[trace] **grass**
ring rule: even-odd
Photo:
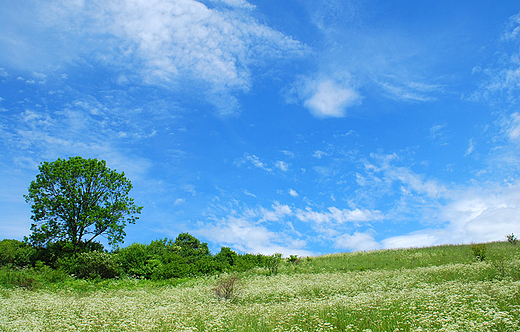
[[[30,290],[20,287],[0,287],[0,331],[218,331],[460,331],[520,331],[520,246],[513,246],[508,243],[488,243],[486,260],[476,262],[470,246],[445,246],[417,249],[396,250],[330,255],[280,264],[278,275],[269,275],[267,270],[256,269],[239,275],[240,292],[231,302],[215,296],[214,287],[227,276],[216,276],[159,282],[129,279],[98,281],[88,281],[68,279],[40,285]]]

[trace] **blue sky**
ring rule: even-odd
[[[41,162],[76,156],[104,159],[110,168],[124,171],[135,187],[130,194],[144,209],[137,224],[128,226],[125,244],[150,241],[187,232],[208,243],[213,252],[226,245],[239,252],[314,255],[338,252],[502,240],[510,233],[520,234],[520,4],[516,1],[437,1],[203,0],[6,1],[0,10],[0,238],[21,239],[29,233],[31,211],[23,197]]]

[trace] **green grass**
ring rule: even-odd
[[[505,243],[487,243],[485,261],[477,262],[470,246],[443,246],[428,248],[338,254],[300,260],[296,263],[283,262],[277,275],[270,275],[266,269],[255,269],[238,275],[237,295],[232,301],[217,298],[212,290],[223,276],[165,280],[161,282],[131,279],[87,281],[68,278],[51,282],[44,280],[31,289],[11,285],[0,287],[0,331],[66,331],[70,330],[93,331],[363,331],[436,331],[442,329],[456,331],[520,331],[520,247]]]

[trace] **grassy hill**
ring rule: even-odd
[[[267,269],[258,268],[232,276],[226,275],[156,282],[148,280],[125,279],[100,281],[68,280],[45,285],[35,290],[0,287],[0,331],[63,331],[68,330],[95,331],[367,331],[520,331],[520,246],[497,242],[476,246],[467,245],[349,253],[281,261],[277,274],[270,274]]]

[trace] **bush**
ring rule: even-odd
[[[45,264],[58,269],[59,265],[58,262],[61,260],[70,258],[80,253],[96,251],[103,251],[103,245],[99,243],[95,242],[84,243],[82,242],[75,245],[68,241],[58,241],[53,243],[49,243],[44,247],[37,248],[37,251],[35,256],[35,260],[44,262]]]
[[[507,239],[510,244],[515,245],[517,244],[518,240],[518,238],[512,233],[508,235],[506,235],[506,237]]]
[[[278,253],[274,253],[276,254],[269,256],[267,262],[267,266],[269,273],[269,275],[274,275],[278,274],[278,270],[282,259],[282,254]]]
[[[233,251],[228,247],[222,247],[219,253],[215,255],[214,259],[217,262],[225,269],[230,269],[235,266],[238,261],[239,257],[237,253]]]
[[[148,247],[147,245],[136,243],[129,246],[118,250],[115,254],[115,256],[121,267],[123,273],[127,275],[132,277],[143,278],[150,278],[154,272],[154,271],[158,264],[150,263],[151,258],[149,254]]]
[[[7,288],[18,287],[28,289],[34,289],[46,284],[59,282],[70,278],[68,274],[61,270],[56,270],[44,265],[40,262],[37,262],[35,268],[24,268],[8,267],[6,266],[0,267],[0,285]]]
[[[32,265],[36,254],[36,249],[29,245],[21,241],[8,239],[3,239],[5,240],[0,241],[0,266],[9,266],[9,265],[22,268]]]
[[[299,257],[296,255],[290,255],[290,257],[286,259],[289,263],[296,264],[300,262],[301,261]]]
[[[25,268],[21,269],[17,268],[12,268],[4,266],[0,268],[0,284],[4,287],[17,287],[29,289],[33,289],[38,285],[37,280],[32,270],[32,269]]]
[[[104,252],[95,251],[82,253],[75,256],[61,259],[59,263],[60,267],[64,268],[65,270],[79,278],[93,279],[98,278],[107,279],[119,276],[120,272],[120,265],[117,263],[112,254]]]
[[[476,261],[484,261],[486,257],[486,254],[487,248],[486,244],[473,244],[475,245],[471,245],[471,248]]]
[[[229,276],[219,280],[215,286],[212,290],[219,299],[231,300],[232,301],[236,299],[240,292],[239,278],[236,276]]]

